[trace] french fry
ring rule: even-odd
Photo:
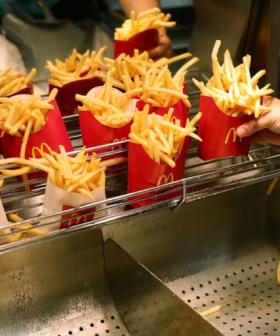
[[[201,312],[200,311],[200,315],[204,317],[205,318],[220,311],[222,308],[222,306],[221,305],[218,305],[214,306],[208,309]]]
[[[226,114],[232,116],[251,115],[257,118],[263,114],[268,112],[272,109],[261,105],[261,98],[265,95],[270,95],[273,91],[268,84],[261,88],[258,87],[258,80],[265,74],[265,70],[261,70],[252,77],[250,73],[251,56],[247,55],[243,57],[243,63],[235,67],[231,57],[230,53],[227,49],[224,54],[224,63],[220,64],[218,60],[218,52],[221,45],[221,41],[217,40],[214,45],[213,50],[211,55],[213,75],[205,85],[195,79],[192,80],[204,96],[212,96],[217,106]]]
[[[190,136],[202,141],[194,132],[195,128],[194,126],[201,117],[200,111],[191,121],[188,120],[185,127],[181,127],[179,121],[172,114],[173,110],[171,107],[168,113],[163,116],[161,116],[154,114],[149,115],[149,106],[145,105],[143,112],[136,111],[134,118],[134,121],[131,127],[131,132],[129,136],[132,142],[141,144],[149,157],[157,163],[165,163],[173,168],[176,165],[175,160],[181,149],[186,136]]]
[[[32,237],[42,235],[45,233],[44,231],[40,229],[34,228],[35,229],[31,229],[25,232],[19,233],[15,235],[18,239],[22,239],[28,237]],[[13,214],[9,214],[8,216],[11,221],[15,223],[18,223],[23,221],[23,218],[14,213]],[[23,225],[16,226],[12,228],[12,231],[25,230],[33,227],[32,226],[31,224],[21,224]]]
[[[131,10],[130,18],[124,21],[124,22],[120,28],[116,28],[115,33],[115,40],[127,40],[133,36],[143,31],[150,29],[157,29],[170,28],[175,26],[176,22],[169,21],[172,15],[162,13],[159,8],[153,8],[153,9],[145,11],[136,16],[135,12]]]
[[[266,194],[268,196],[272,195],[273,192],[276,186],[279,181],[280,178],[278,177],[277,177],[273,179],[270,183],[267,189]]]
[[[100,48],[98,52],[92,51],[87,50],[84,54],[80,54],[75,48],[70,55],[63,61],[56,59],[54,63],[47,61],[46,68],[50,71],[51,77],[48,83],[57,87],[61,87],[66,84],[73,81],[101,76],[104,66],[104,53],[106,48]]]
[[[37,73],[36,69],[32,69],[29,74],[25,75],[22,74],[14,71],[10,68],[8,67],[1,71],[0,72],[0,97],[7,97],[12,95],[20,91],[25,88],[29,85],[36,74]]]
[[[276,274],[277,284],[280,285],[280,259],[277,264],[276,270]]]

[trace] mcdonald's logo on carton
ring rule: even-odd
[[[61,229],[70,227],[74,225],[80,224],[88,221],[93,220],[94,216],[94,212],[95,208],[89,208],[91,209],[82,210],[78,210],[74,212],[67,214],[62,215],[62,221],[60,227]],[[73,207],[68,205],[64,205],[62,210],[64,211],[66,210],[73,209]]]
[[[157,184],[157,186],[161,185],[171,182],[175,181],[174,180],[174,176],[172,172],[167,175],[164,175],[164,174],[159,177]]]
[[[230,142],[235,143],[236,143],[236,142],[238,138],[240,143],[242,140],[242,138],[238,137],[237,134],[237,130],[233,127],[231,128],[230,128],[226,135],[224,143],[227,144]],[[229,140],[232,139],[231,141]]]

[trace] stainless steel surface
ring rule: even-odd
[[[118,308],[119,313],[131,334],[137,336],[155,336],[159,335],[163,336],[180,335],[212,336],[221,334],[198,314],[176,296],[158,279],[142,265],[136,262],[113,241],[109,239],[105,243],[105,261],[108,277],[108,281],[112,296]]]
[[[162,209],[136,217],[120,221],[103,229],[105,237],[110,237],[122,246],[129,254],[148,268],[165,282],[169,282],[182,277],[200,272],[205,269],[219,265],[244,255],[249,251],[254,251],[266,245],[271,233],[271,227],[267,221],[268,211],[266,193],[267,183],[260,183],[240,190],[236,190],[182,205],[177,211],[172,212],[168,209]]]
[[[203,311],[216,305],[222,305],[221,311],[208,317],[209,321],[224,335],[229,336],[260,335],[279,336],[279,330],[280,289],[276,281],[276,264],[280,257],[279,250],[280,245],[279,232],[279,186],[269,199],[266,195],[268,183],[259,183],[240,190],[236,190],[184,205],[174,212],[162,209],[139,217],[126,220],[107,227],[103,229],[105,237],[110,237],[120,244],[134,259],[140,262],[161,279],[167,286],[199,312]]]
[[[131,335],[140,336],[166,336],[170,335],[175,336],[188,335],[190,331],[198,336],[210,336],[221,335],[214,327],[202,318],[191,308],[175,295],[145,268],[134,261],[131,257],[112,241],[105,243],[105,258],[104,260],[103,238],[100,230],[91,229],[81,232],[69,233],[63,237],[0,255],[0,334],[7,336],[22,335],[51,336],[81,335],[90,336],[127,336]],[[118,310],[115,306],[108,288],[109,282]],[[118,313],[119,308],[125,325]],[[125,326],[129,326],[129,332]]]
[[[279,259],[279,252],[273,244],[263,247],[245,256],[226,263],[218,267],[206,270],[191,276],[187,276],[168,283],[168,287],[174,291],[181,298],[199,312],[203,311],[216,305],[221,305],[222,309],[215,314],[209,316],[208,320],[226,336],[239,336],[248,335],[261,336],[265,335],[276,336],[280,335],[280,288],[276,280],[276,266]]]
[[[103,256],[103,242],[101,232],[97,230],[91,230],[84,232],[75,233],[63,237],[9,253],[0,255],[0,272],[1,276],[0,287],[1,296],[0,301],[0,334],[7,336],[34,335],[38,336],[95,335],[104,336],[102,335],[126,336],[130,335],[122,323],[114,306],[107,287]]]

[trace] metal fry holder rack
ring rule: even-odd
[[[197,157],[195,147],[191,146],[188,152],[183,179],[134,193],[127,194],[127,166],[111,166],[107,176],[106,189],[107,199],[42,217],[42,204],[46,182],[44,178],[30,180],[31,191],[26,192],[23,183],[7,176],[1,191],[2,200],[7,214],[16,213],[24,218],[24,222],[8,224],[5,228],[13,228],[28,224],[33,226],[12,232],[25,232],[34,228],[42,228],[62,220],[62,214],[75,220],[79,210],[88,210],[95,213],[101,210],[92,210],[99,204],[104,204],[105,215],[67,228],[0,246],[1,335],[45,335],[64,336],[68,335],[163,336],[262,335],[279,336],[280,288],[277,284],[275,273],[279,254],[280,231],[277,199],[280,193],[277,188],[269,199],[266,194],[269,180],[280,175],[280,148],[259,144],[252,148],[248,157],[225,158],[204,162]],[[74,153],[82,147],[80,130],[72,125],[78,120],[76,115],[64,118],[75,147]],[[103,157],[127,152],[127,140],[89,149],[89,151],[108,148]],[[153,203],[139,208],[129,206],[136,200],[152,199],[156,197]],[[219,310],[204,319],[200,313],[217,305],[221,306]],[[198,92],[190,93],[191,98],[198,98]]]

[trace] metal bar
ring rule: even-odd
[[[51,214],[42,218],[43,217],[38,216],[34,218],[27,219],[20,223],[10,224],[3,227],[3,229],[8,228],[12,228],[21,224],[32,224],[38,222],[38,220],[45,220],[51,218],[61,217],[61,216],[66,214],[70,214],[76,211],[82,210],[86,210],[92,207],[105,204],[105,203],[110,204],[117,202],[122,202],[136,196],[139,196],[139,200],[149,199],[149,197],[145,198],[141,197],[141,196],[155,192],[160,191],[156,196],[159,197],[165,195],[166,191],[166,188],[177,187],[181,187],[185,184],[188,184],[188,188],[195,187],[206,183],[215,181],[218,182],[217,175],[220,175],[222,173],[227,173],[227,175],[223,174],[222,178],[238,175],[239,174],[251,172],[255,170],[259,170],[259,167],[252,166],[252,161],[248,161],[228,166],[229,167],[215,169],[210,172],[208,172],[185,178],[178,181],[170,182],[164,185],[151,188],[135,192],[129,194],[125,194],[113,197],[103,201],[95,202],[80,206],[72,210],[72,209]],[[272,159],[280,159],[280,154],[273,156],[269,157],[270,160],[259,159],[254,161],[255,163],[259,162],[263,162],[262,168],[267,167],[273,166],[276,162],[271,162]],[[249,166],[248,168],[241,171],[235,172],[232,170],[235,168],[245,167]],[[130,204],[126,202],[124,203],[118,203],[117,206]],[[170,189],[168,192],[173,193],[178,189]],[[225,192],[229,186],[220,185],[220,186],[225,188]],[[54,222],[47,222],[44,226],[49,225]],[[254,177],[255,182],[259,181]],[[131,203],[135,202],[135,199],[130,202]],[[199,191],[202,193],[203,189]],[[279,172],[275,173],[279,175]],[[159,193],[163,190],[163,193]],[[153,195],[150,197],[156,197]]]

